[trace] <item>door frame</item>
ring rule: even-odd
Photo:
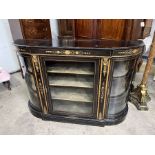
[[[90,58],[88,57],[84,58],[80,57],[76,57],[72,56],[72,57],[61,56],[55,57],[57,56],[40,56],[41,63],[43,75],[44,75],[45,79],[44,83],[46,87],[48,92],[47,93],[48,96],[47,96],[49,104],[49,113],[53,115],[71,116],[74,116],[84,118],[84,117],[88,118],[97,118],[98,102],[98,98],[99,94],[98,93],[99,77],[99,63],[100,58]],[[94,94],[93,92],[94,98],[93,107],[93,111],[92,115],[86,116],[88,115],[80,115],[82,116],[75,114],[76,115],[69,113],[62,113],[62,114],[57,112],[53,112],[53,106],[51,98],[49,83],[48,78],[46,66],[45,62],[47,61],[55,61],[76,62],[93,62],[95,66],[94,77]]]

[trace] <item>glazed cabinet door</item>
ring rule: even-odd
[[[56,58],[53,57],[49,58],[45,58],[44,56],[43,60],[43,64],[45,68],[45,75],[47,79],[46,83],[48,88],[49,93],[50,113],[52,114],[68,116],[87,117],[91,117],[96,118],[97,114],[97,103],[98,77],[98,68],[99,64],[98,59],[72,58],[71,60],[69,57],[65,58],[60,58],[62,57]]]
[[[124,111],[127,107],[128,95],[130,88],[131,83],[133,76],[133,71],[136,66],[137,59],[136,58],[134,59],[125,60],[117,59],[113,60],[112,65],[112,69],[111,84],[111,89],[109,93],[109,95],[108,102],[109,100],[108,107],[108,114],[107,114],[109,118],[114,116],[119,115],[120,112]]]
[[[24,61],[26,68],[25,76],[25,80],[27,85],[29,98],[29,101],[33,107],[40,111],[41,111],[41,109],[39,97],[37,91],[35,76],[34,72],[33,71],[32,65],[31,58],[30,56],[24,56]]]

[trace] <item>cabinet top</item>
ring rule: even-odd
[[[14,44],[19,47],[32,47],[47,48],[51,48],[68,49],[129,49],[133,48],[140,47],[144,46],[144,44],[142,40],[132,41],[126,41],[108,40],[104,39],[100,40],[92,39],[57,39],[49,40],[35,39],[31,40],[19,39],[15,41]]]

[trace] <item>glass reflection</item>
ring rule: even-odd
[[[39,109],[41,109],[39,103],[38,94],[37,96],[36,87],[34,81],[33,75],[27,72],[26,72],[25,76],[25,80],[27,85],[29,96],[30,101],[33,105]]]
[[[110,115],[115,114],[121,112],[125,107],[126,106],[125,102],[126,104],[126,97],[127,93],[124,93],[123,95],[116,97],[110,97],[109,104],[108,114],[112,114]]]
[[[113,78],[112,83],[111,89],[111,93],[110,96],[116,96],[120,95],[126,91],[128,87],[129,83],[129,78],[127,77],[121,77],[119,78]]]
[[[129,69],[129,61],[115,61],[114,64],[114,68],[113,77],[117,77],[124,76],[128,73]]]

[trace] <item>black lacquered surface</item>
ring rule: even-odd
[[[45,47],[52,48],[61,48],[76,49],[83,48],[90,49],[94,49],[113,48],[120,49],[120,48],[124,49],[133,48],[137,47],[144,46],[143,42],[139,40],[135,41],[124,41],[108,40],[104,39],[100,40],[92,39],[62,39],[44,40],[37,39],[30,40],[20,39],[15,41],[15,45],[23,47],[34,47],[47,48]]]

